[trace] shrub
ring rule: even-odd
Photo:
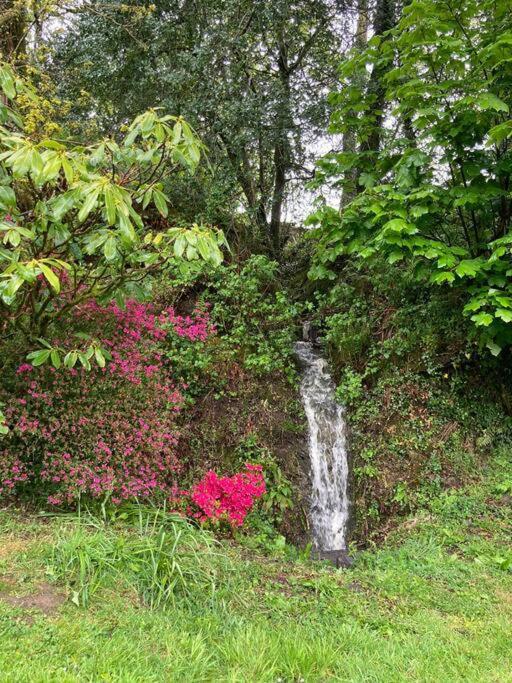
[[[124,310],[114,303],[103,307],[94,302],[85,303],[77,312],[81,328],[101,328],[103,336],[101,342],[109,357],[103,367],[88,369],[82,365],[69,368],[37,367],[24,363],[18,367],[5,390],[5,415],[13,433],[2,442],[0,473],[0,492],[12,491],[25,482],[42,484],[51,504],[73,503],[81,496],[96,498],[111,496],[114,504],[126,499],[145,498],[159,493],[166,498],[177,493],[177,475],[184,469],[177,453],[178,433],[176,418],[183,405],[183,388],[175,379],[175,369],[165,360],[164,343],[170,333],[191,343],[205,339],[211,332],[206,311],[184,318],[170,309],[156,312],[151,305],[129,300]]]
[[[212,302],[212,316],[216,323],[225,348],[234,356],[240,357],[244,367],[256,376],[260,376],[278,371],[284,372],[291,378],[294,373],[292,361],[293,343],[296,337],[296,325],[299,309],[298,305],[292,303],[288,295],[281,289],[278,277],[278,263],[260,255],[249,258],[242,266],[236,265],[218,268],[212,276],[207,291],[208,300]]]
[[[189,492],[179,487],[186,465],[178,450],[179,430],[177,419],[184,406],[186,386],[181,381],[183,367],[169,362],[169,343],[181,359],[184,346],[186,355],[197,343],[203,347],[214,333],[207,307],[198,308],[188,316],[180,316],[171,308],[158,310],[151,304],[128,300],[124,309],[113,302],[104,307],[90,300],[77,309],[75,316],[76,329],[101,331],[99,342],[106,351],[100,367],[86,367],[88,359],[82,355],[70,368],[39,366],[23,363],[17,367],[4,387],[5,415],[10,427],[9,436],[3,440],[0,452],[0,494],[23,490],[43,492],[51,505],[75,505],[83,498],[118,504],[128,500],[169,501],[177,509],[187,509],[200,521],[226,522],[232,526],[241,526],[255,502],[266,490],[261,466],[248,464],[239,474],[221,477],[211,470]],[[62,331],[62,339],[53,340],[56,346],[73,334]]]
[[[0,333],[7,336],[21,330],[27,341],[53,334],[53,328],[87,298],[126,298],[149,287],[154,276],[180,266],[186,261],[202,261],[213,267],[222,261],[220,246],[226,244],[223,235],[200,226],[177,227],[168,224],[168,200],[162,190],[163,180],[180,173],[193,174],[200,160],[203,148],[192,129],[181,117],[161,116],[154,110],[143,113],[132,122],[121,139],[105,139],[95,145],[87,146],[64,140],[42,139],[27,133],[18,107],[20,98],[37,101],[36,93],[7,65],[0,63],[0,230],[2,237],[0,252]],[[65,305],[58,305],[62,291],[66,296]]]
[[[266,491],[265,483],[262,472],[262,466],[246,463],[245,470],[230,477],[220,477],[213,471],[209,471],[193,488],[191,494],[191,500],[200,510],[194,515],[202,521],[210,520],[219,521],[225,520],[234,526],[242,526],[246,516],[253,506],[256,499],[260,498]]]

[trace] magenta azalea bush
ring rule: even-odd
[[[256,499],[260,497],[265,493],[266,489],[261,465],[245,463],[245,470],[230,477],[220,477],[213,471],[208,471],[203,478],[193,487],[190,498],[200,511],[194,515],[202,521],[211,520],[227,521],[234,526],[241,526],[249,512],[252,508]]]
[[[14,493],[29,486],[41,490],[52,505],[74,505],[80,498],[109,500],[116,505],[126,500],[155,498],[185,504],[199,520],[224,519],[234,525],[240,525],[256,500],[265,490],[261,469],[247,465],[245,472],[222,478],[211,471],[188,492],[182,490],[181,480],[186,464],[180,459],[178,418],[184,409],[186,388],[179,371],[169,359],[167,343],[175,349],[177,340],[188,346],[205,343],[215,332],[207,307],[198,308],[189,316],[178,315],[171,307],[158,311],[150,304],[129,300],[123,309],[114,303],[104,306],[90,300],[75,311],[76,329],[85,329],[97,336],[108,358],[103,367],[84,368],[78,365],[70,369],[20,363],[0,395],[6,420],[10,428],[9,437],[0,440],[0,494]],[[52,342],[69,346],[69,340],[63,337]]]

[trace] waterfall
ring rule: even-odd
[[[310,342],[296,342],[295,350],[303,370],[301,385],[301,395],[308,423],[309,433],[309,451],[312,489],[310,514],[314,548],[320,556],[338,560],[338,554],[343,554],[347,547],[346,537],[349,514],[348,479],[348,460],[346,444],[346,425],[344,417],[344,408],[335,401],[334,384],[329,373],[327,363]]]

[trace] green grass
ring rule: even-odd
[[[158,608],[148,608],[147,590],[166,578],[156,571],[157,581],[146,581],[151,563],[136,570],[126,559],[97,573],[87,609],[70,601],[80,584],[80,572],[70,560],[104,546],[100,556],[112,557],[112,547],[143,548],[142,556],[147,559],[155,551],[153,540],[142,542],[141,525],[91,529],[67,518],[44,519],[4,510],[0,520],[0,680],[33,683],[103,681],[130,683],[207,681],[258,682],[324,681],[375,682],[423,681],[512,682],[512,574],[510,570],[512,517],[505,484],[511,466],[503,460],[484,481],[465,490],[447,492],[416,517],[405,519],[381,548],[359,554],[355,569],[340,572],[313,562],[288,562],[278,558],[258,557],[244,549],[213,544],[189,537],[175,550],[174,565],[166,565],[171,584],[182,566],[189,573],[192,562],[197,564],[198,581],[187,580],[190,589],[182,591],[178,580],[171,600],[158,601]],[[51,588],[53,584],[69,598],[45,614],[28,608],[22,599]]]

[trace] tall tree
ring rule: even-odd
[[[369,19],[369,9],[368,0],[358,0],[357,11],[357,21],[354,39],[353,49],[359,53],[366,48],[368,39]],[[340,211],[354,198],[357,193],[358,187],[358,175],[356,167],[348,168],[341,192],[340,205]],[[342,150],[345,155],[356,154],[356,133],[353,126],[348,126],[343,134],[342,143]],[[359,83],[354,84],[364,88],[364,81],[359,78]]]
[[[222,180],[231,179],[231,201],[241,201],[267,247],[278,254],[286,237],[283,233],[283,210],[291,185],[308,175],[312,141],[319,136],[326,122],[327,108],[321,94],[334,84],[342,41],[343,0],[277,0],[270,4],[253,0],[187,0],[172,5],[160,0],[149,13],[137,1],[122,5],[103,3],[101,18],[92,13],[81,14],[58,45],[53,67],[59,70],[63,90],[74,92],[78,102],[83,89],[93,96],[86,112],[75,109],[77,117],[96,112],[104,129],[117,126],[138,111],[157,105],[189,117],[208,145],[212,164]]]
[[[342,66],[342,88],[334,97],[334,126],[353,126],[357,135],[358,151],[350,160],[341,154],[322,161],[319,176],[343,183],[347,168],[360,168],[361,192],[340,212],[324,206],[310,221],[320,226],[317,259],[313,276],[336,277],[329,265],[341,255],[386,261],[390,264],[411,261],[418,277],[428,284],[448,285],[458,293],[465,313],[475,325],[474,335],[496,355],[502,347],[512,345],[512,201],[511,197],[512,177],[512,18],[509,0],[417,0],[405,7],[401,21],[382,39],[372,39],[363,54],[356,53]],[[369,87],[355,92],[352,83],[370,71]],[[370,85],[375,73],[379,74],[378,87]]]
[[[384,79],[390,68],[390,59],[381,59],[374,62],[368,84],[368,93],[371,103],[368,114],[374,118],[374,124],[362,144],[362,149],[374,155],[379,152],[385,108],[385,86]],[[382,41],[387,39],[387,33],[395,24],[396,19],[395,8],[395,0],[377,0],[373,23],[373,34]]]

